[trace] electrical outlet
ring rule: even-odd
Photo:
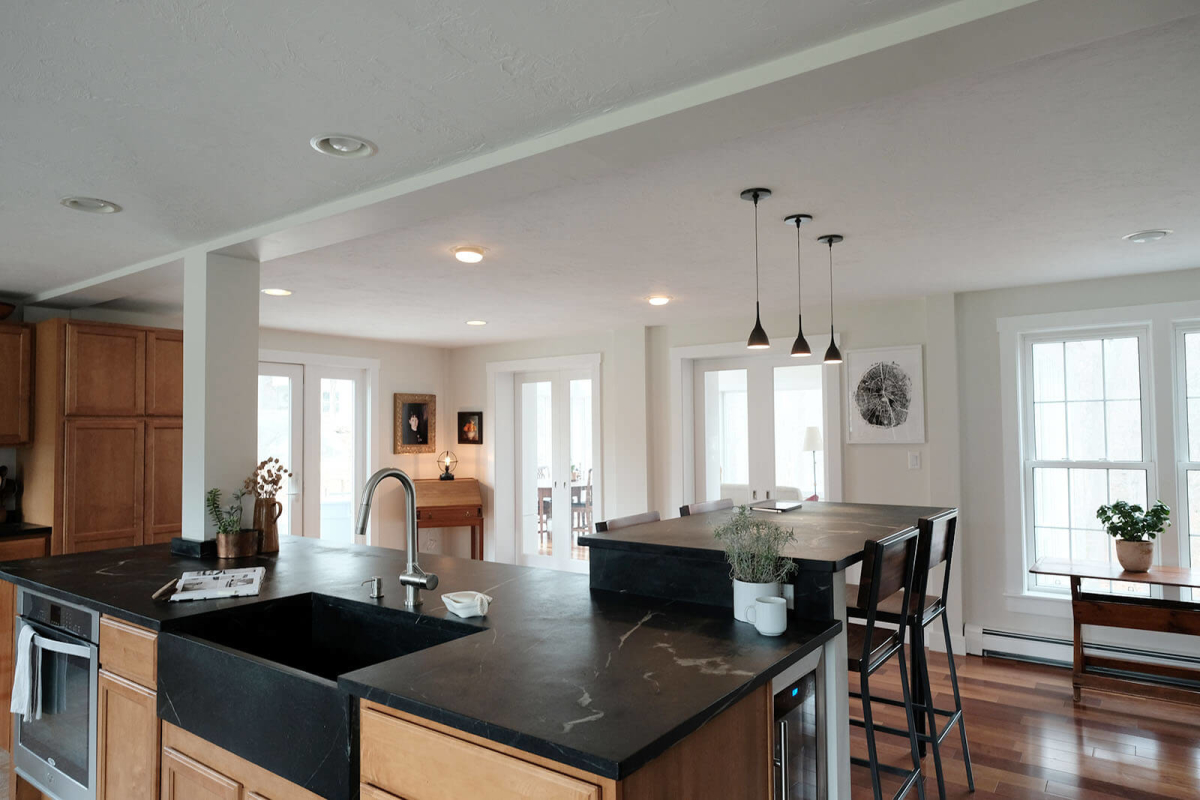
[[[908,468],[912,470],[919,469],[921,468],[921,456],[920,452],[912,451],[914,452],[908,452]]]

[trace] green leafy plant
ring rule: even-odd
[[[220,489],[212,488],[206,494],[206,508],[210,517],[216,526],[218,534],[230,534],[237,533],[242,529],[243,499],[247,493],[241,490],[232,493],[230,504],[223,508],[221,504],[222,494]]]
[[[1105,525],[1107,533],[1115,539],[1135,542],[1153,540],[1170,525],[1170,508],[1158,500],[1147,512],[1139,505],[1119,501],[1110,505],[1101,506],[1097,511],[1096,517]]]
[[[751,583],[770,583],[783,581],[797,568],[793,561],[780,555],[782,548],[787,544],[795,541],[794,533],[769,520],[754,516],[748,506],[740,506],[730,520],[714,529],[714,536],[724,547],[726,558],[731,568],[731,577],[735,580]]]

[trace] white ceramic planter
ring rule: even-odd
[[[1152,564],[1154,543],[1150,541],[1129,541],[1119,540],[1115,543],[1117,559],[1125,571],[1138,573],[1148,571]]]
[[[735,619],[742,622],[751,623],[746,615],[747,609],[754,605],[756,598],[765,596],[774,597],[782,596],[781,586],[778,582],[764,583],[748,583],[734,579],[733,584],[733,611]]]

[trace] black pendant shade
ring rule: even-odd
[[[834,340],[833,307],[833,270],[832,253],[833,245],[844,240],[843,236],[835,234],[820,236],[817,241],[827,244],[829,249],[830,300],[830,343],[823,360],[825,365],[833,365],[842,363],[843,359],[842,355]]]
[[[794,214],[785,218],[785,223],[796,227],[797,246],[798,305],[798,334],[790,353],[791,357],[806,357],[811,356],[811,349],[803,333],[801,277],[800,256],[800,227],[804,223],[812,220],[812,216],[807,214]]]
[[[756,321],[747,342],[747,349],[766,349],[770,347],[769,338],[761,323],[759,295],[759,268],[758,245],[758,200],[771,196],[771,190],[763,188],[751,188],[743,191],[740,195],[742,199],[752,201],[754,205],[754,241],[756,292]]]

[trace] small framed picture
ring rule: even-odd
[[[436,451],[436,396],[431,394],[405,394],[395,393],[394,398],[394,453],[430,453]]]
[[[468,445],[482,445],[483,431],[482,412],[472,411],[465,412],[459,411],[458,416],[458,443]]]

